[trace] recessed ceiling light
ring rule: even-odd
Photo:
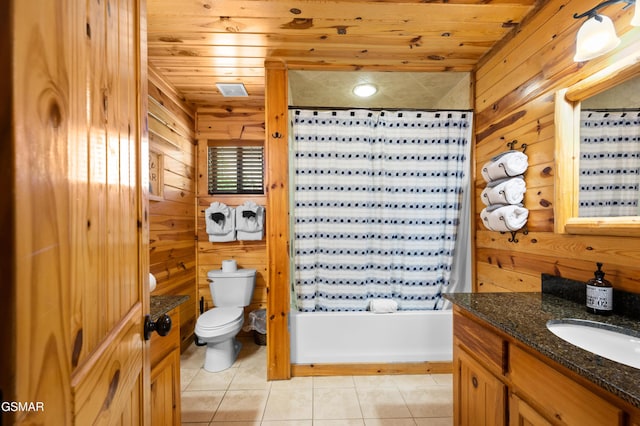
[[[377,92],[377,88],[375,85],[368,83],[363,83],[365,84],[360,84],[356,85],[353,89],[353,93],[357,96],[362,97],[369,97],[373,95]]]
[[[216,83],[216,85],[219,90],[224,97],[247,97],[248,95],[243,83]]]

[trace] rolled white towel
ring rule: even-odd
[[[396,312],[398,308],[398,304],[394,300],[388,299],[373,299],[369,301],[369,310],[374,313],[389,313]]]
[[[205,217],[206,231],[209,236],[209,242],[220,242],[235,241],[235,223],[236,221],[235,210],[223,203],[217,202],[213,202],[205,211]]]
[[[481,197],[482,202],[487,206],[497,204],[519,204],[523,200],[526,189],[526,185],[523,176],[518,176],[513,178],[508,178],[502,179],[488,183],[486,187],[482,192]]]
[[[520,205],[496,205],[484,208],[480,215],[483,222],[486,228],[492,231],[508,232],[512,231],[516,231],[520,229],[526,224],[528,216],[528,210]]]
[[[512,177],[523,174],[528,167],[528,159],[527,155],[520,151],[512,150],[503,153],[495,157],[490,161],[486,163],[482,168],[481,173],[486,182],[490,182],[499,179],[507,177]]]

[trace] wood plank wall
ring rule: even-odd
[[[149,68],[149,150],[161,155],[162,179],[162,196],[150,196],[149,206],[150,218],[150,270],[157,280],[157,287],[152,295],[189,295],[189,300],[180,306],[181,350],[185,349],[192,343],[197,311],[196,270],[196,235],[195,222],[196,200],[196,164],[195,111],[183,101],[180,96],[154,69]]]
[[[212,269],[221,269],[222,260],[235,259],[239,268],[256,269],[256,284],[251,304],[245,310],[245,316],[253,310],[266,308],[267,269],[266,240],[257,241],[209,242],[205,223],[204,212],[214,200],[235,208],[247,201],[252,201],[259,205],[266,206],[266,195],[230,195],[212,196],[208,194],[207,149],[209,142],[236,142],[240,145],[247,143],[254,145],[258,142],[263,143],[265,138],[265,125],[264,106],[256,107],[244,106],[240,103],[231,103],[218,107],[199,108],[196,115],[196,134],[198,142],[197,169],[198,176],[197,213],[196,221],[198,242],[197,247],[198,270],[197,275],[197,299],[204,298],[204,310],[214,307],[207,279],[207,272]]]
[[[16,289],[14,264],[15,264],[16,243],[13,232],[7,231],[15,229],[16,220],[13,208],[4,207],[0,216],[0,226],[5,232],[0,233],[0,244],[4,249],[4,255],[0,260],[0,274],[3,278],[0,282],[0,291],[4,299],[3,307],[0,311],[0,322],[5,325],[0,331],[0,345],[3,349],[0,353],[0,383],[0,399],[7,401],[16,401],[14,387],[16,363],[15,354],[16,335],[15,312],[15,299]],[[14,67],[5,66],[0,68],[0,133],[0,180],[5,183],[4,198],[13,200],[15,196],[15,191],[12,183],[6,190],[6,182],[14,182],[15,178],[16,162],[14,158],[13,134],[12,125],[14,121],[13,100],[13,91]],[[13,33],[12,2],[1,2],[0,7],[0,63],[10,64],[13,56]],[[7,424],[13,422],[14,414],[5,414],[4,418]]]
[[[572,18],[573,13],[581,13],[594,5],[578,0],[565,1],[550,0],[511,37],[484,59],[476,69],[475,182],[475,263],[477,279],[474,286],[477,291],[540,291],[540,273],[546,273],[582,281],[592,278],[596,262],[603,262],[607,277],[616,288],[640,293],[640,238],[626,237],[583,236],[554,233],[554,175],[556,168],[554,153],[556,147],[554,119],[554,92],[573,84],[603,68],[614,60],[626,46],[640,39],[640,33],[629,25],[634,8],[623,10],[619,4],[608,7],[601,11],[614,20],[619,35],[624,34],[621,46],[609,55],[581,64],[573,62],[576,32],[583,21]],[[524,203],[529,210],[528,235],[518,234],[518,243],[507,242],[510,235],[487,231],[478,217],[484,205],[480,202],[480,194],[485,184],[479,171],[484,163],[500,152],[507,150],[506,143],[513,140],[528,144],[529,168],[525,175],[527,190]]]

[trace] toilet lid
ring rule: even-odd
[[[200,315],[197,321],[198,325],[201,329],[211,330],[226,326],[236,321],[243,316],[243,308],[237,307],[217,307],[209,310]]]
[[[237,269],[233,271],[215,270],[209,270],[207,274],[208,278],[212,279],[217,278],[228,278],[233,277],[238,278],[255,276],[257,270],[253,269]]]

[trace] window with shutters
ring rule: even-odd
[[[264,152],[263,146],[247,145],[232,146],[228,145],[208,145],[208,194],[264,194],[263,186]]]

